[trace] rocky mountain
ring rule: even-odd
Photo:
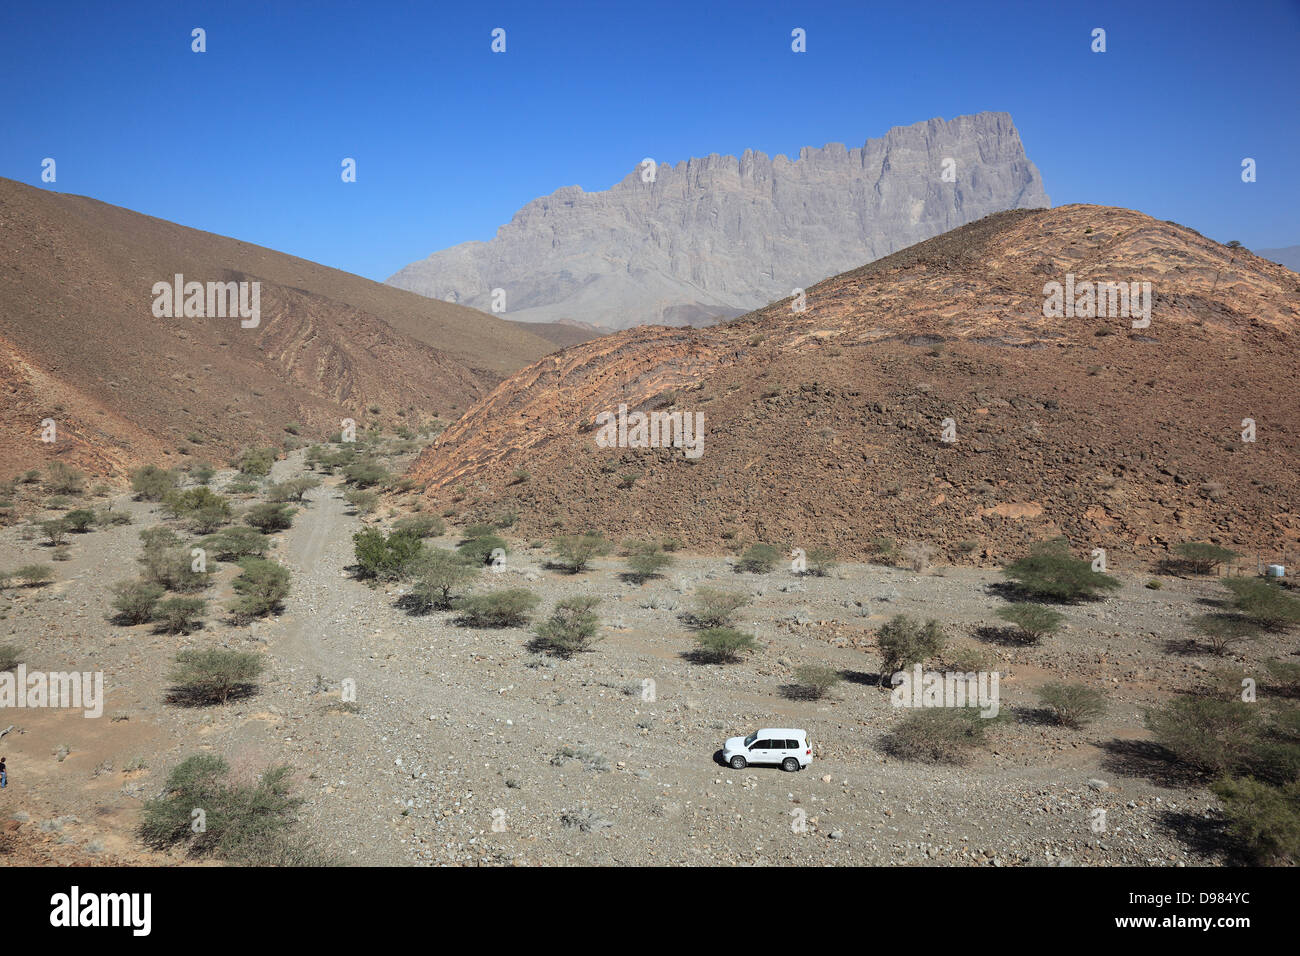
[[[183,461],[182,453],[216,462],[242,444],[283,433],[292,422],[328,434],[345,415],[363,421],[374,407],[388,424],[436,415],[454,418],[505,376],[556,348],[526,328],[467,308],[439,302],[261,247],[185,227],[83,197],[59,194],[0,178],[0,479],[58,457],[104,475],[144,462]],[[238,317],[156,316],[154,283],[172,283],[178,273],[189,283],[249,283],[258,282],[260,319],[254,328]],[[54,444],[41,441],[46,418],[56,424]]]
[[[1300,245],[1271,249],[1258,249],[1255,253],[1261,257],[1285,266],[1295,272],[1300,273]]]
[[[909,541],[926,542],[948,560],[991,562],[1022,551],[1032,540],[1063,534],[1082,549],[1105,548],[1118,561],[1190,540],[1214,540],[1251,554],[1300,557],[1300,419],[1293,393],[1300,369],[1300,277],[1277,264],[1209,240],[1190,229],[1120,208],[1074,206],[998,213],[811,287],[802,313],[789,298],[729,323],[703,329],[640,328],[616,333],[542,359],[501,384],[426,450],[412,470],[434,508],[454,508],[471,521],[515,513],[518,537],[597,527],[616,540],[667,535],[706,550],[762,540],[787,548],[828,545],[857,558]],[[704,416],[702,455],[668,447],[602,446],[599,416],[620,408]],[[1150,320],[1080,308],[1088,283],[1150,282]],[[1052,283],[1074,288],[1076,309],[1049,318]],[[1244,419],[1255,422],[1254,442],[1243,441]]]
[[[653,168],[653,181],[643,181],[651,169],[641,164],[610,190],[589,193],[573,185],[527,204],[488,242],[469,242],[436,253],[399,271],[386,282],[430,297],[491,310],[494,289],[504,290],[504,317],[527,321],[575,320],[614,329],[647,324],[702,325],[738,315],[828,277],[1000,210],[1050,205],[1038,171],[1027,158],[1017,131],[1007,113],[988,112],[896,128],[854,150],[839,144],[803,149],[795,160],[748,150],[740,157],[714,155]]]

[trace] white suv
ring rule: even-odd
[[[787,772],[796,772],[812,762],[812,752],[806,731],[797,729],[760,729],[743,738],[735,737],[726,740],[723,747],[723,759],[731,768],[739,770],[750,764],[769,764],[778,765]]]

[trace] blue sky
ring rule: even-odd
[[[489,239],[525,202],[565,185],[607,189],[647,155],[665,161],[754,148],[773,155],[836,141],[855,147],[895,126],[989,109],[1010,112],[1055,204],[1089,202],[1130,207],[1258,248],[1300,244],[1300,0],[1210,2],[830,3],[682,0],[590,3],[282,2],[10,3],[0,17],[0,80],[7,92],[0,137],[0,175],[39,186],[42,158],[57,160],[57,188],[262,245],[378,279],[438,249],[469,239]],[[1258,182],[1241,183],[1242,157],[1257,159]],[[806,29],[808,53],[791,53],[790,30]],[[358,160],[357,183],[339,179],[344,156]],[[190,30],[207,30],[207,53],[191,53]],[[1107,53],[1089,50],[1094,27],[1107,29]],[[507,53],[489,51],[494,27],[506,29]]]

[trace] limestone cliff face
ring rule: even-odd
[[[644,182],[640,165],[609,190],[591,193],[569,186],[529,203],[489,242],[466,242],[408,266],[387,280],[390,285],[490,311],[495,287],[505,290],[506,318],[529,321],[575,320],[615,329],[647,324],[705,324],[742,313],[828,277],[998,211],[1051,205],[1036,167],[1029,161],[1009,114],[986,112],[896,128],[854,150],[838,144],[802,149],[797,160],[747,150],[740,158],[716,155],[656,167],[653,182]]]

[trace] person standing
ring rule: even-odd
[[[0,788],[3,788],[7,786],[7,773],[5,765],[5,758],[0,756]]]

